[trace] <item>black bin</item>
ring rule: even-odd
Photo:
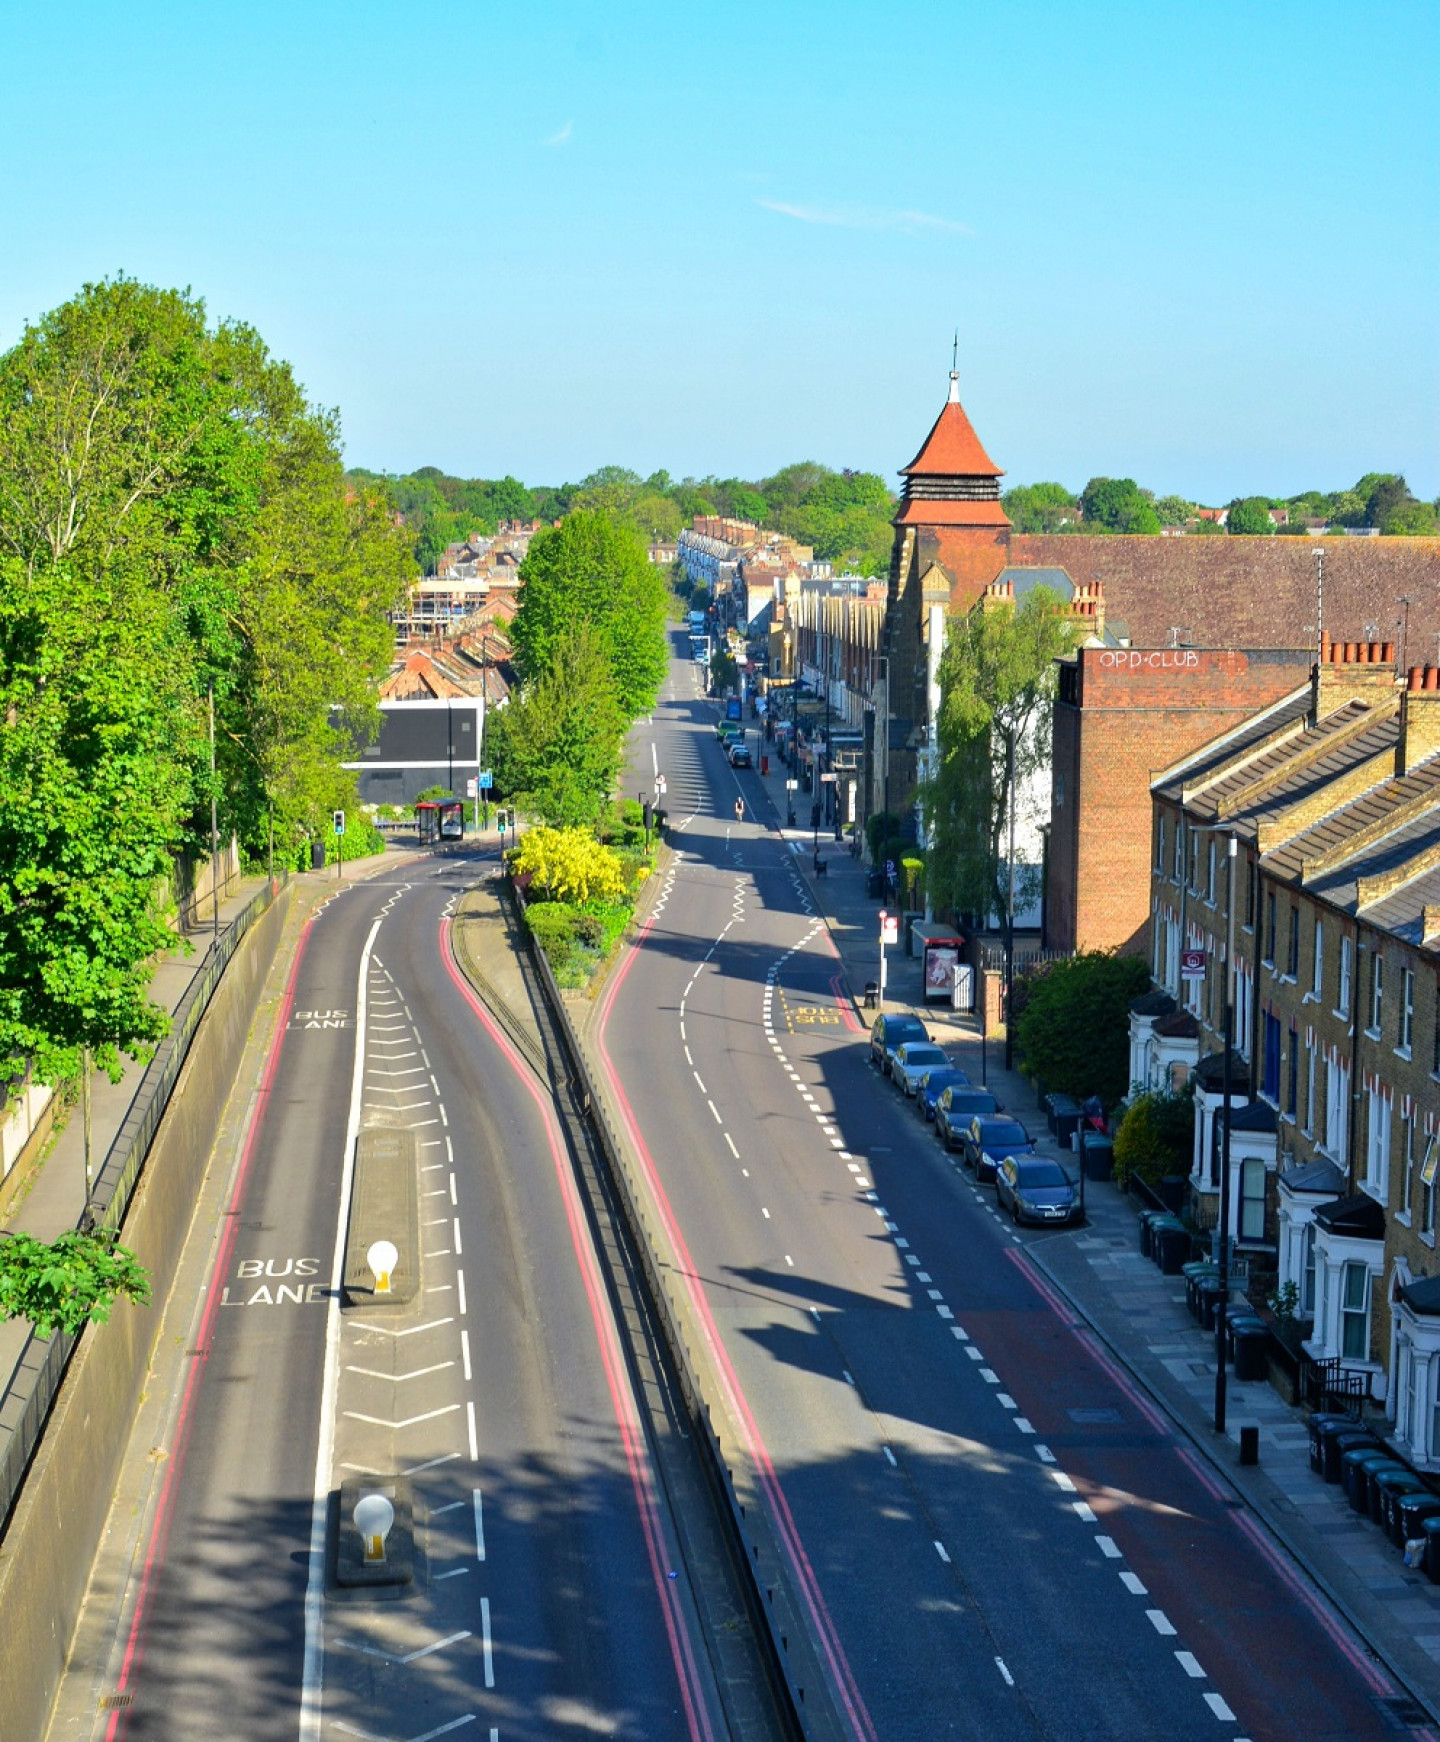
[[[326,862],[326,850],[325,843],[321,840],[312,840],[310,852],[310,868],[315,871],[324,870]]]
[[[876,869],[868,872],[866,888],[868,898],[879,899],[885,895],[885,879],[883,871]]]
[[[1364,1517],[1370,1516],[1369,1475],[1371,1468],[1394,1470],[1401,1468],[1397,1460],[1378,1446],[1352,1448],[1342,1454],[1342,1483],[1352,1510]]]
[[[1427,1544],[1424,1563],[1426,1571],[1432,1583],[1440,1585],[1440,1515],[1423,1519],[1420,1526],[1420,1534],[1427,1539]]]
[[[1081,1130],[1081,1160],[1085,1177],[1090,1180],[1103,1181],[1110,1179],[1113,1169],[1113,1140],[1096,1132]]]
[[[1393,1539],[1398,1547],[1422,1536],[1422,1524],[1428,1518],[1440,1516],[1440,1498],[1433,1490],[1425,1489],[1398,1497],[1395,1507],[1395,1523],[1396,1533]]]
[[[1238,1382],[1263,1382],[1269,1377],[1268,1348],[1269,1334],[1265,1326],[1257,1321],[1253,1324],[1238,1323],[1233,1327],[1234,1353],[1234,1376]]]
[[[1080,1102],[1066,1093],[1053,1092],[1045,1097],[1048,1122],[1052,1132],[1059,1142],[1068,1146],[1083,1116]]]
[[[1187,1306],[1193,1317],[1199,1317],[1199,1290],[1202,1280],[1207,1278],[1218,1281],[1219,1267],[1209,1260],[1197,1260],[1182,1266],[1181,1274],[1185,1279]]]
[[[1206,1332],[1213,1332],[1223,1299],[1220,1281],[1218,1276],[1202,1278],[1197,1289],[1197,1302],[1199,1322]]]
[[[1394,1469],[1384,1469],[1371,1465],[1367,1472],[1367,1493],[1368,1509],[1371,1520],[1388,1533],[1388,1497],[1398,1489],[1405,1493],[1413,1493],[1425,1485],[1410,1468],[1400,1465]]]
[[[1177,1221],[1173,1226],[1161,1223],[1152,1232],[1152,1247],[1162,1274],[1169,1276],[1179,1275],[1184,1264],[1189,1259],[1191,1248],[1191,1237],[1189,1231]]]
[[[1315,1474],[1323,1474],[1324,1465],[1323,1448],[1323,1436],[1327,1431],[1332,1434],[1354,1430],[1356,1425],[1353,1417],[1331,1412],[1315,1412],[1308,1417],[1309,1449],[1310,1465]]]
[[[1166,1215],[1164,1211],[1152,1209],[1141,1210],[1138,1220],[1138,1228],[1139,1248],[1142,1255],[1149,1257],[1152,1251],[1151,1242],[1153,1224],[1158,1219]]]
[[[1359,1448],[1379,1450],[1378,1442],[1372,1434],[1353,1425],[1350,1429],[1324,1437],[1324,1458],[1322,1474],[1326,1483],[1337,1484],[1343,1481],[1343,1455],[1348,1450]]]
[[[1384,1475],[1378,1478],[1373,1486],[1379,1505],[1379,1524],[1392,1543],[1399,1543],[1400,1504],[1404,1499],[1429,1496],[1432,1492],[1424,1481],[1412,1471],[1407,1470],[1397,1475]]]

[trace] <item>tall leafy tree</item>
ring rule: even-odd
[[[552,668],[557,647],[577,622],[593,625],[612,674],[615,698],[628,721],[652,708],[666,669],[666,589],[663,574],[648,560],[644,544],[635,533],[601,510],[580,510],[535,536],[519,572],[523,590],[511,634],[523,677],[530,682]]]
[[[1063,601],[1049,589],[1037,587],[1015,606],[981,606],[951,621],[940,668],[941,703],[938,719],[938,758],[920,793],[930,841],[926,872],[935,905],[978,916],[1007,910],[1006,835],[1011,806],[1051,756],[1050,726],[1056,681],[1055,662],[1075,645],[1079,630]],[[1032,892],[1021,877],[1016,898],[1028,899]]]
[[[1227,532],[1233,535],[1254,536],[1266,536],[1274,533],[1275,528],[1270,516],[1268,499],[1261,497],[1251,497],[1232,501],[1228,508],[1226,526]]]
[[[613,671],[599,627],[582,619],[564,628],[551,646],[549,662],[496,717],[489,742],[499,788],[555,828],[569,828],[593,824],[611,798],[620,769],[628,719],[618,702]]]
[[[86,1047],[108,1068],[161,1033],[164,1020],[146,998],[150,962],[169,940],[163,917],[173,856],[187,846],[209,848],[208,691],[216,694],[221,827],[262,851],[272,810],[291,839],[345,788],[327,710],[336,701],[362,715],[372,707],[370,680],[389,655],[383,612],[398,593],[408,559],[382,502],[344,486],[334,417],[310,408],[287,370],[243,324],[209,325],[197,300],[122,278],[92,286],[30,328],[0,360],[0,1062],[31,1061],[47,1079],[70,1072]]]

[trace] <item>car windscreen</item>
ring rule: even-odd
[[[1061,1187],[1070,1184],[1064,1172],[1056,1163],[1046,1160],[1036,1162],[1024,1162],[1017,1164],[1017,1183],[1022,1187]]]

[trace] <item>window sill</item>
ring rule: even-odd
[[[1375,1042],[1380,1042],[1382,1038],[1381,1030],[1368,1027],[1363,1032],[1366,1038]]]
[[[1321,1002],[1321,995],[1312,990],[1304,994],[1301,999],[1302,1004],[1317,1004]]]
[[[1294,986],[1297,982],[1294,972],[1287,972],[1278,976],[1279,983],[1285,985]]]
[[[1433,1250],[1435,1247],[1435,1235],[1433,1231],[1428,1231],[1421,1229],[1418,1234],[1420,1242]]]
[[[1411,1047],[1397,1047],[1393,1049],[1394,1055],[1399,1059],[1408,1063],[1412,1061],[1413,1057],[1413,1052]]]
[[[1393,1217],[1394,1221],[1408,1228],[1412,1227],[1412,1216],[1411,1212],[1407,1210],[1393,1212]]]

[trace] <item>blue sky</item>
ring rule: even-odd
[[[250,320],[320,401],[340,407],[352,463],[560,482],[604,464],[756,476],[800,457],[894,474],[912,455],[944,398],[952,332],[959,327],[962,397],[1009,482],[1119,475],[1216,503],[1242,491],[1342,487],[1368,469],[1402,469],[1420,494],[1440,493],[1440,102],[1440,9],[1430,0],[1240,4],[818,4],[432,4],[425,8],[262,0],[237,7],[81,0],[60,9],[0,1],[0,345],[84,282],[119,270],[202,294],[213,314]]]

